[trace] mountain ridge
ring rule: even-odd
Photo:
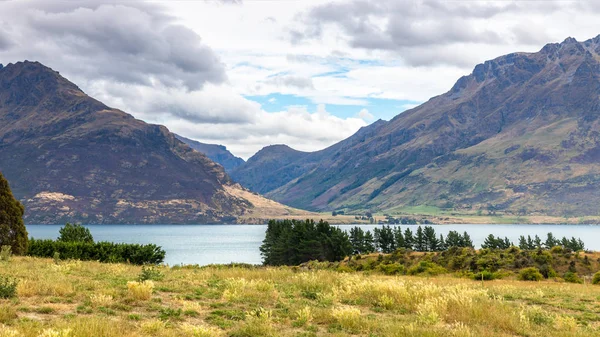
[[[311,210],[328,211],[337,209],[391,211],[422,205],[463,210],[498,209],[514,213],[549,214],[598,214],[591,201],[600,201],[595,189],[600,184],[597,170],[593,165],[600,146],[597,138],[600,84],[600,36],[582,42],[569,37],[561,43],[549,43],[536,53],[511,53],[477,65],[471,74],[461,77],[449,91],[372,128],[372,132],[363,137],[358,133],[329,148],[309,154],[306,158],[317,157],[327,152],[330,156],[322,164],[310,165],[310,159],[303,159],[307,163],[296,170],[302,172],[272,189],[260,191],[279,202]],[[581,187],[577,179],[584,179],[588,185]],[[282,163],[280,170],[291,163]]]
[[[175,134],[176,138],[183,142],[189,146],[193,149],[199,152],[204,154],[213,161],[221,165],[228,172],[244,164],[246,162],[241,158],[237,157],[228,151],[226,147],[222,145],[201,143],[201,142],[191,139]]]
[[[111,108],[87,95],[57,72],[37,62],[24,61],[6,65],[0,71],[0,170],[10,182],[15,196],[23,202],[26,208],[25,219],[27,223],[58,223],[71,222],[96,223],[231,223],[244,216],[261,211],[243,196],[245,191],[230,179],[222,167],[180,141],[165,126],[148,124],[120,110]],[[269,208],[294,209],[273,203]],[[252,196],[255,201],[260,201],[262,197]]]

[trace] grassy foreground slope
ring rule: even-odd
[[[361,273],[340,273],[328,270],[304,271],[297,268],[249,268],[220,266],[200,268],[159,268],[164,277],[154,283],[154,292],[147,298],[128,289],[127,283],[138,278],[142,268],[123,264],[104,264],[93,262],[62,262],[57,265],[50,259],[17,257],[8,262],[0,262],[0,274],[20,279],[16,298],[0,300],[0,336],[349,336],[600,336],[598,320],[600,290],[599,286],[551,282],[524,282],[509,280],[496,280],[485,283],[446,276],[432,278],[398,277]]]

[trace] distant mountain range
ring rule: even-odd
[[[228,172],[244,164],[245,162],[243,159],[235,156],[223,145],[209,144],[199,142],[176,134],[176,138],[190,146],[193,149],[204,154],[213,161],[221,165]]]
[[[111,108],[88,96],[75,85],[51,69],[37,62],[27,61],[0,67],[0,170],[8,180],[15,196],[23,202],[26,208],[25,219],[28,223],[62,223],[66,222],[101,223],[201,223],[237,222],[243,217],[259,218],[264,207],[276,214],[308,214],[276,203],[249,192],[231,180],[222,167],[181,141],[164,126],[147,124],[122,111]],[[227,151],[204,146],[208,155],[222,155]],[[233,157],[222,166],[237,165],[241,162]]]
[[[351,137],[323,150],[310,153],[299,152],[285,146],[266,147],[232,172],[232,177],[241,184],[280,202],[299,208],[322,211],[342,210],[359,211],[369,210],[393,212],[416,206],[472,210],[500,211],[517,214],[544,214],[562,216],[599,215],[600,209],[600,36],[583,42],[570,38],[561,43],[548,44],[537,53],[515,53],[499,57],[476,66],[471,74],[460,78],[449,91],[397,116],[390,121],[378,121],[360,130]]]

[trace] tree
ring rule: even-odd
[[[420,226],[417,228],[414,245],[415,250],[421,252],[426,250],[425,242],[425,238],[422,227]]]
[[[363,245],[364,252],[369,253],[371,253],[375,251],[374,242],[374,238],[372,234],[369,230],[367,230],[364,237],[364,247]]]
[[[396,248],[395,240],[393,231],[389,225],[374,229],[375,242],[380,251],[384,253],[389,253],[393,252]]]
[[[406,228],[405,232],[404,233],[405,248],[408,249],[414,249],[414,239],[412,231],[411,232],[410,228]]]
[[[359,253],[363,253],[364,241],[364,231],[359,227],[356,226],[350,229],[350,241],[353,247],[353,250],[359,252]]]
[[[93,237],[89,229],[79,224],[66,223],[64,227],[63,226],[59,231],[60,236],[56,239],[59,241],[70,242],[79,242],[92,243],[94,242]]]
[[[560,244],[560,241],[554,237],[554,236],[550,231],[547,235],[547,238],[545,242],[544,243],[545,248],[549,249]]]
[[[395,227],[394,230],[394,237],[396,248],[403,248],[406,246],[406,242],[405,241],[404,236],[402,233],[401,227]]]
[[[469,234],[465,231],[464,230],[463,239],[463,246],[466,247],[470,248],[474,248],[474,245],[472,240]]]
[[[435,230],[433,227],[429,226],[425,226],[423,231],[423,235],[425,240],[424,244],[425,248],[425,250],[430,251],[438,251],[439,249],[439,241],[437,237],[436,236]]]
[[[331,226],[322,220],[316,223],[312,220],[301,221],[295,220],[287,220],[279,221],[271,220],[268,224],[266,235],[260,250],[263,257],[263,263],[267,265],[297,265],[311,260],[326,261],[339,261],[343,259],[351,253],[353,246],[347,233],[339,228]]]
[[[24,208],[20,202],[14,198],[8,182],[0,172],[0,246],[9,245],[13,253],[21,255],[27,253],[28,243],[28,234],[23,220]]]

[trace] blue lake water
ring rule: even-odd
[[[196,264],[200,265],[229,263],[234,262],[260,264],[262,260],[260,254],[259,248],[264,238],[266,229],[266,225],[88,225],[95,241],[104,241],[147,244],[152,243],[159,245],[166,251],[165,263],[172,265],[179,264]],[[445,235],[451,230],[469,233],[476,247],[480,246],[486,236],[490,234],[506,236],[516,244],[520,235],[538,235],[544,240],[548,232],[552,232],[556,237],[560,238],[564,236],[580,238],[584,241],[587,249],[600,251],[600,225],[434,225],[437,234]],[[28,225],[27,229],[30,236],[39,239],[56,239],[61,225]],[[372,230],[379,225],[358,225],[365,230]],[[355,225],[342,225],[340,228],[348,230]],[[410,227],[414,232],[417,226],[407,225],[401,225],[402,228]]]

